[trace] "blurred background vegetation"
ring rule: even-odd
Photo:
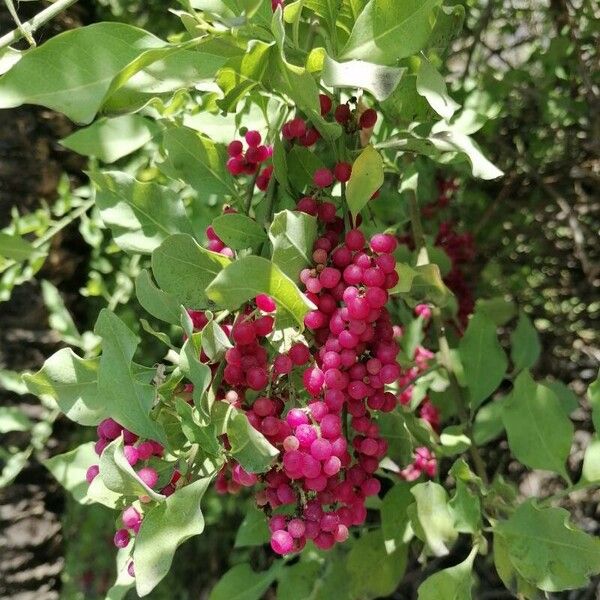
[[[466,22],[449,55],[448,81],[454,96],[467,107],[468,126],[491,160],[507,174],[497,182],[472,181],[450,167],[438,176],[458,179],[459,187],[448,207],[436,210],[425,222],[430,234],[435,235],[440,221],[452,221],[458,231],[472,233],[476,253],[466,267],[466,284],[477,297],[506,296],[531,316],[544,344],[537,374],[563,380],[579,396],[597,373],[600,356],[600,241],[600,5],[593,0],[465,0]],[[87,353],[97,344],[91,330],[100,307],[110,306],[133,328],[137,326],[132,280],[141,267],[137,260],[118,251],[93,210],[86,211],[89,193],[84,173],[86,160],[57,143],[74,129],[64,117],[43,109],[30,106],[2,113],[0,121],[0,229],[41,238],[39,258],[24,264],[0,266],[0,407],[19,406],[21,421],[0,428],[0,534],[0,598],[89,600],[103,598],[114,577],[113,516],[101,507],[82,507],[64,495],[39,460],[80,443],[82,434],[25,393],[17,373],[38,368],[46,356],[62,345],[71,343]],[[209,497],[206,534],[179,551],[172,573],[150,597],[155,600],[202,598],[231,562],[264,560],[259,550],[236,549],[231,556],[235,533],[248,507],[237,498]],[[166,10],[180,5],[156,0],[82,0],[35,35],[39,43],[62,30],[107,19],[137,24],[165,38],[181,30],[179,18]],[[592,492],[576,497],[570,507],[577,521],[591,533],[600,533],[599,494]],[[117,162],[121,169],[152,178],[151,144]],[[424,575],[415,563],[394,598],[411,599]],[[492,569],[480,573],[484,598],[507,598]],[[577,426],[576,445],[584,446],[590,435],[589,413],[583,405],[572,414]],[[527,492],[527,486],[552,486],[552,482],[524,480],[519,470],[508,464],[505,471]],[[160,359],[160,350],[146,334],[142,348],[146,363]],[[44,2],[23,2],[18,9],[24,20],[39,10]],[[590,589],[554,598],[594,598],[599,584],[596,580]],[[15,26],[6,9],[0,7],[0,31],[4,33]],[[197,215],[198,228],[211,217],[206,208]],[[391,204],[390,215],[403,212]]]

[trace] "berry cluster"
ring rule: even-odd
[[[244,138],[247,145],[245,151],[243,142],[239,140],[234,140],[230,142],[227,148],[227,152],[229,156],[226,166],[229,171],[232,175],[237,176],[244,174],[249,175],[254,175],[259,169],[260,165],[269,159],[272,154],[272,148],[261,144],[262,140],[261,134],[257,131],[253,130],[249,130],[245,134]]]

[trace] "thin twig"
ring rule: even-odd
[[[1,37],[0,38],[0,50],[24,37],[29,36],[41,26],[51,20],[66,9],[77,2],[77,0],[57,0],[52,5],[43,10],[28,21],[24,23],[19,27]]]

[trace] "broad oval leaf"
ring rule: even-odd
[[[445,600],[471,600],[472,597],[471,592],[474,582],[472,571],[474,559],[477,553],[477,547],[475,547],[464,561],[454,566],[435,573],[426,579],[418,588],[418,600],[437,600],[442,598]]]
[[[519,371],[525,369],[532,367],[538,359],[541,352],[541,346],[538,334],[530,320],[524,312],[520,312],[518,322],[516,328],[511,335],[511,357],[515,370]]]
[[[279,571],[283,565],[283,561],[276,561],[268,571],[258,572],[253,571],[248,563],[243,563],[235,566],[224,574],[209,595],[209,600],[260,600],[269,587],[275,580]]]
[[[326,55],[321,76],[324,84],[334,88],[361,88],[370,91],[378,101],[382,101],[389,97],[397,86],[405,70],[404,68],[388,67],[364,61],[354,60],[343,62],[338,62]]]
[[[220,144],[216,144],[211,140],[186,127],[173,127],[166,130],[163,137],[163,145],[166,155],[165,161],[160,164],[160,169],[170,177],[182,180],[196,190],[201,198],[208,198],[211,194],[236,196],[236,191],[233,177],[226,168],[226,156],[225,147]]]
[[[206,290],[206,296],[220,307],[230,310],[234,310],[238,308],[245,302],[262,293],[269,295],[276,301],[278,310],[282,310],[295,319],[302,329],[304,316],[314,306],[300,291],[294,282],[276,265],[265,258],[254,256],[248,256],[237,260],[229,265],[219,273]]]
[[[416,87],[419,94],[426,98],[432,108],[441,116],[448,121],[460,106],[449,96],[444,78],[425,56],[421,56],[419,68],[417,72]]]
[[[0,108],[11,108],[26,103],[39,104],[63,113],[75,122],[90,123],[102,105],[114,78],[130,63],[148,49],[165,47],[165,42],[145,31],[129,25],[113,22],[104,22],[74,29],[60,34],[38,47],[28,52],[0,80]]]
[[[304,213],[285,210],[276,214],[269,229],[269,237],[273,247],[272,260],[282,271],[294,281],[298,280],[300,271],[312,263],[312,249],[317,236],[317,221],[315,217]]]
[[[179,303],[189,308],[206,308],[208,301],[205,292],[207,287],[214,279],[231,261],[223,255],[209,251],[201,247],[190,235],[182,234],[177,234],[169,237],[152,253],[152,270],[155,278],[160,288],[177,299]]]
[[[459,346],[460,357],[463,365],[465,378],[470,392],[471,407],[476,408],[497,389],[506,372],[507,364],[507,358],[498,340],[494,323],[482,314],[475,313],[471,318],[464,336],[461,340]]]
[[[212,223],[213,228],[220,239],[228,246],[234,249],[239,250],[249,248],[258,248],[267,239],[267,235],[262,226],[253,219],[245,215],[232,213],[228,213],[215,218]]]
[[[157,130],[153,122],[137,114],[132,114],[111,118],[103,118],[96,121],[90,126],[76,131],[60,141],[61,145],[82,155],[96,157],[103,162],[112,163],[142,147],[151,140]]]
[[[96,200],[103,221],[111,229],[115,242],[124,250],[135,253],[149,253],[159,246],[169,235],[177,233],[192,233],[192,226],[187,217],[185,207],[179,195],[170,189],[154,183],[141,182],[126,173],[116,171],[90,172],[90,177],[97,187]]]
[[[441,4],[442,0],[370,0],[354,24],[350,37],[341,53],[342,59],[362,59],[385,65],[395,64],[398,60],[416,53],[425,46],[435,24],[435,8]]]
[[[383,160],[381,154],[369,144],[361,153],[352,166],[352,171],[350,179],[347,184],[346,196],[348,207],[355,217],[369,201],[374,193],[382,186],[384,179],[384,175]]]
[[[565,413],[553,391],[549,388],[534,381],[528,371],[523,371],[517,378],[511,394],[503,402],[502,418],[507,432],[510,449],[517,459],[530,468],[551,470],[561,475],[569,482],[565,466],[566,460],[570,452],[573,433],[573,424]]]
[[[587,585],[591,576],[600,573],[600,540],[574,528],[570,523],[570,514],[564,508],[538,508],[530,500],[519,506],[506,521],[500,521],[494,528],[495,535],[501,536],[506,543],[505,548],[513,568],[528,582],[538,588],[547,592],[556,592],[564,590],[582,588]]]

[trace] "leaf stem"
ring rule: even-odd
[[[31,38],[31,34],[37,30],[41,26],[55,17],[70,6],[74,4],[78,0],[57,0],[52,4],[40,12],[31,19],[0,38],[0,49],[6,47],[24,37]]]

